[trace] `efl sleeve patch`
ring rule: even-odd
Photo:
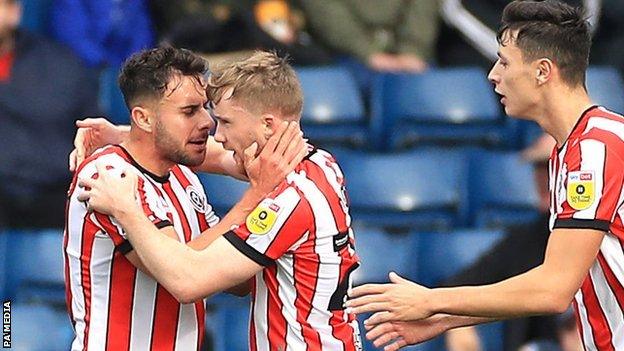
[[[247,228],[252,234],[259,235],[263,235],[268,233],[272,229],[276,222],[279,209],[278,205],[274,203],[265,200],[261,203],[247,216],[245,224]]]
[[[576,171],[568,173],[567,190],[567,201],[570,206],[571,207],[576,210],[584,210],[589,208],[595,200],[595,177],[593,171]]]

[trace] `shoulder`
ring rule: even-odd
[[[90,156],[81,163],[76,171],[75,176],[79,178],[92,177],[97,173],[96,168],[97,163],[103,163],[107,169],[123,169],[123,168],[131,165],[119,147],[110,145],[97,150]]]

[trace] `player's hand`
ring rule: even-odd
[[[364,325],[367,331],[366,338],[372,341],[375,347],[380,349],[382,346],[384,351],[394,351],[406,346],[421,343],[431,339],[447,331],[449,327],[445,320],[446,315],[438,314],[422,320],[405,322],[401,321],[386,322],[375,325]]]
[[[92,179],[79,179],[78,185],[84,190],[78,195],[78,200],[86,202],[87,206],[90,211],[95,211],[116,217],[119,211],[125,211],[140,210],[135,197],[138,180],[136,173],[129,168],[117,170],[105,165],[100,161],[96,161],[96,166],[97,172]]]
[[[77,167],[83,160],[94,152],[98,148],[111,144],[117,144],[122,142],[127,132],[127,127],[123,126],[115,126],[104,118],[86,118],[82,120],[76,120],[76,126],[78,127],[74,141],[74,149],[69,156],[69,167],[70,171],[75,171]]]
[[[373,325],[391,321],[412,321],[426,318],[431,316],[433,312],[428,310],[428,295],[432,290],[400,277],[392,271],[389,275],[391,283],[383,284],[368,284],[354,288],[349,293],[350,298],[346,303],[348,312],[357,313],[375,312],[365,323]]]
[[[268,140],[261,152],[256,156],[258,145],[254,143],[244,151],[244,167],[250,181],[251,187],[263,194],[271,192],[302,160],[308,152],[308,148],[304,138],[297,122],[282,122],[276,128],[275,132]]]

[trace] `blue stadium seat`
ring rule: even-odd
[[[239,298],[231,296],[220,296],[214,306],[214,311],[208,314],[206,326],[211,332],[213,336],[213,351],[247,351],[249,348],[249,331],[250,303],[249,298]]]
[[[518,152],[477,151],[473,153],[470,162],[469,177],[470,181],[469,190],[469,196],[471,215],[476,226],[493,228],[504,227],[515,224],[524,223],[536,219],[538,215],[537,208],[539,201],[532,164],[523,160]]]
[[[418,235],[400,234],[390,234],[383,231],[371,229],[363,229],[355,228],[355,245],[357,254],[360,259],[360,266],[352,275],[354,285],[375,282],[388,282],[388,272],[393,271],[403,276],[410,276],[412,272],[416,271],[418,262],[417,257],[416,242]]]
[[[459,230],[449,233],[421,233],[412,235],[419,235],[418,255],[419,269],[417,281],[422,284],[433,287],[472,263],[505,236],[504,232],[495,230],[472,230]],[[497,351],[503,349],[503,322],[498,322],[479,326],[477,330],[483,342],[486,351]]]
[[[67,311],[54,309],[48,306],[33,304],[25,304],[15,303],[11,305],[12,324],[12,349],[23,351],[65,351],[70,349],[71,344],[73,337],[73,332]]]
[[[11,250],[8,251],[7,264],[10,269],[7,274],[7,284],[10,291],[8,295],[13,297],[18,301],[40,301],[50,303],[65,304],[64,279],[63,235],[61,230],[17,230],[10,233]]]
[[[230,209],[233,205],[237,203],[249,186],[249,183],[226,176],[209,174],[198,174],[199,178],[203,185],[206,193],[208,197],[208,201],[220,216],[224,216]]]
[[[119,88],[117,80],[119,73],[119,67],[105,67],[100,74],[99,96],[98,101],[100,109],[111,122],[117,124],[129,124],[129,112],[125,104],[122,92]]]
[[[432,286],[438,284],[444,280],[472,263],[490,248],[497,242],[504,237],[504,232],[500,230],[472,229],[465,229],[449,232],[451,233],[414,233],[411,235],[418,235],[419,239],[417,248],[418,252],[418,281],[428,286]]]
[[[619,113],[624,113],[624,82],[623,82],[619,72],[616,68],[605,66],[590,66],[587,71],[586,83],[589,95],[595,103],[602,105]]]
[[[437,150],[417,150],[403,153],[387,154],[372,154],[354,151],[333,150],[346,176],[346,184],[349,195],[351,213],[354,223],[368,226],[404,229],[445,230],[458,223],[462,223],[465,218],[466,177],[467,163],[465,155],[459,151]]]
[[[346,68],[339,66],[314,67],[298,68],[297,73],[304,93],[304,103],[302,121],[303,129],[312,142],[322,145],[333,144],[342,144],[360,146],[364,144],[368,130],[368,124],[361,94],[354,79]]]
[[[388,146],[398,148],[419,143],[452,143],[503,144],[506,130],[492,86],[487,80],[485,71],[478,68],[449,68],[445,69],[432,69],[422,74],[379,75],[374,83],[372,101],[372,126],[379,149]]]

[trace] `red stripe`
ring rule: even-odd
[[[615,350],[612,343],[612,334],[605,315],[599,303],[592,281],[591,276],[588,274],[582,285],[581,289],[588,317],[589,323],[591,327],[595,345],[600,351],[608,351]]]
[[[579,171],[581,168],[581,157],[580,142],[577,142],[574,146],[570,146],[568,141],[568,147],[565,155],[563,159],[565,165],[566,165],[568,175],[570,172]],[[557,218],[572,218],[577,211],[570,206],[567,200],[567,195],[563,195],[566,196],[562,204],[563,211],[559,214]],[[566,174],[564,181],[564,188],[567,189],[568,187],[568,178]],[[558,170],[560,173],[561,169]],[[567,140],[571,140],[570,138]]]
[[[192,185],[190,181],[179,166],[172,168],[172,172],[175,177],[180,183],[185,190]],[[209,228],[208,224],[206,220],[206,216],[205,212],[200,212],[195,209],[195,213],[200,231],[203,232]]]
[[[601,268],[604,274],[609,287],[612,291],[621,310],[624,311],[624,288],[621,283],[615,275],[602,253],[603,252],[599,252],[597,258]]]
[[[264,280],[267,287],[268,294],[267,303],[267,318],[268,324],[267,328],[269,347],[270,350],[286,350],[286,321],[282,313],[283,304],[278,294],[279,288],[279,284],[277,280],[277,265],[274,265],[263,270],[263,274]]]
[[[145,190],[145,180],[139,176],[138,180],[138,184],[137,188],[140,202],[142,206],[144,214],[151,220],[149,221],[153,221],[156,216],[152,209],[150,207],[147,200],[147,196]]]
[[[572,303],[575,311],[575,317],[576,323],[580,336],[581,341],[583,345],[583,349],[585,350],[588,348],[585,344],[585,340],[583,337],[584,333],[583,332],[583,326],[581,321],[580,312],[576,299],[573,299]]]
[[[137,271],[133,264],[124,256],[120,252],[115,252],[111,264],[109,295],[109,302],[108,321],[106,350],[128,350],[130,345],[132,318],[133,301],[136,275]]]
[[[314,183],[322,193],[329,203],[336,225],[338,232],[345,232],[348,228],[346,221],[346,215],[344,210],[342,207],[340,198],[336,191],[327,178],[322,167],[311,161],[306,163],[307,168],[306,170],[308,178],[314,182]],[[333,168],[335,165],[333,165],[328,158],[324,167],[327,167],[336,178],[336,180],[341,187],[344,183],[344,178],[338,177]]]
[[[195,302],[196,319],[197,317],[198,325],[198,334],[197,347],[198,351],[200,350],[203,343],[205,331],[205,308],[203,300],[202,300]]]
[[[177,213],[182,225],[185,242],[190,242],[192,233],[188,219],[178,198],[172,187],[170,182],[168,182],[162,185],[165,192],[171,201]]]
[[[256,309],[255,308],[256,288],[257,283],[256,282],[257,276],[252,279],[251,298],[253,302],[252,304],[249,331],[249,341],[250,351],[257,351],[256,334],[254,319]]]
[[[170,293],[159,284],[156,296],[156,307],[152,329],[153,333],[151,347],[152,350],[174,350],[178,325],[180,305]]]
[[[308,350],[321,350],[321,342],[319,332],[312,327],[308,321],[313,309],[312,303],[316,290],[318,279],[320,264],[320,256],[315,252],[316,240],[316,230],[314,222],[311,227],[306,245],[302,245],[299,249],[300,253],[294,254],[293,263],[294,287],[297,295],[295,301],[295,305],[297,313],[296,321],[301,325],[302,334]],[[299,257],[310,257],[310,259],[303,260]]]
[[[85,314],[84,321],[85,319],[84,342],[84,351],[88,350],[89,331],[91,315],[91,280],[90,276],[91,254],[95,237],[95,233],[99,231],[98,227],[94,225],[88,218],[88,212],[83,220],[82,239],[81,256],[80,260],[81,264],[81,282],[85,307]]]

